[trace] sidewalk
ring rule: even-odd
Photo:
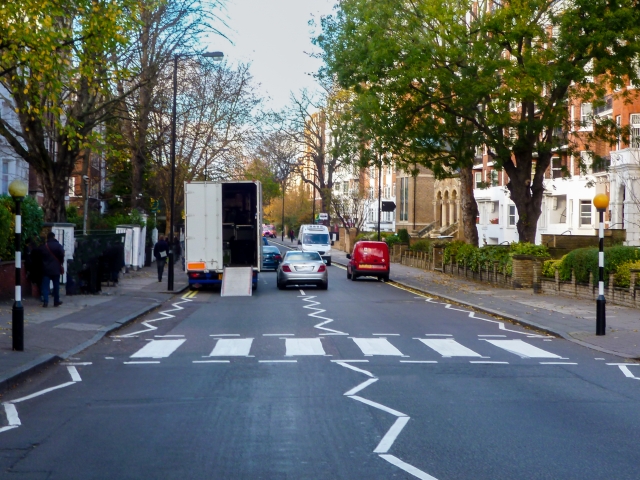
[[[394,263],[391,267],[391,280],[403,286],[415,289],[448,302],[469,306],[475,310],[493,315],[560,336],[568,340],[599,351],[630,359],[640,359],[640,310],[611,304],[607,304],[606,313],[607,328],[605,336],[595,336],[595,302],[587,302],[569,297],[534,294],[532,290],[516,290],[497,287],[482,283],[469,281],[437,272],[423,270]],[[332,262],[345,266],[348,261],[344,252],[332,248]],[[279,238],[274,241],[290,248],[296,246],[286,239],[282,243]]]
[[[29,297],[23,300],[24,312],[24,352],[12,351],[12,310],[13,300],[0,301],[0,392],[26,376],[52,363],[71,356],[97,342],[106,335],[154,309],[173,296],[188,287],[187,277],[176,263],[173,292],[167,292],[167,273],[165,268],[163,282],[158,282],[155,264],[140,270],[122,274],[117,286],[102,284],[102,294],[66,296],[61,285],[61,306],[42,308],[39,299]]]

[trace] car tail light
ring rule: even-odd
[[[325,265],[320,265],[318,269],[318,272],[325,272],[326,270],[326,269]]]
[[[283,258],[279,255],[277,254],[273,256],[275,257],[274,258],[279,261]]]
[[[289,266],[287,265],[283,265],[282,268],[283,271],[286,272],[291,272],[291,270]]]

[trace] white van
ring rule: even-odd
[[[318,252],[329,267],[331,264],[331,242],[328,228],[323,225],[301,225],[298,236],[298,250],[307,251]]]

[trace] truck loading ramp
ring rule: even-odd
[[[250,267],[224,267],[221,291],[221,296],[252,296],[252,281],[253,269]]]

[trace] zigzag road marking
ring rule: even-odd
[[[7,420],[7,426],[0,428],[0,433],[16,428],[22,425],[15,404],[20,403],[56,390],[72,385],[81,381],[82,380],[75,366],[67,364],[67,370],[71,377],[72,381],[67,382],[41,390],[29,395],[16,399],[2,403]]]
[[[491,323],[497,324],[499,329],[505,331],[525,335],[530,338],[548,338],[549,336],[545,335],[533,334],[529,332],[523,332],[506,328],[504,322],[476,316],[475,312],[457,308],[454,308],[452,304],[437,301],[431,297],[425,297],[425,301],[429,303],[444,305],[446,309],[447,309],[464,313],[468,313],[468,317]]]
[[[318,315],[327,311],[320,308],[316,308],[315,305],[319,305],[321,303],[313,300],[317,296],[306,296],[302,300],[311,304],[302,308],[314,310],[316,311],[307,315],[319,319],[326,320],[318,324],[313,327],[319,329],[329,332],[320,334],[321,335],[348,335],[348,333],[343,332],[325,327],[323,326],[334,321],[333,319],[326,317]]]
[[[335,361],[335,363],[341,366],[359,372],[371,378],[363,382],[344,393],[344,396],[360,402],[395,416],[396,420],[383,437],[373,452],[378,454],[384,460],[412,475],[422,480],[437,480],[436,478],[428,474],[388,453],[396,439],[409,421],[410,417],[403,413],[381,404],[356,395],[357,394],[372,384],[378,381],[377,377],[369,371],[354,367],[347,362]]]
[[[128,338],[152,331],[157,330],[157,327],[151,324],[153,323],[168,319],[175,318],[175,316],[169,312],[176,312],[184,309],[180,304],[193,301],[192,299],[196,294],[193,292],[189,292],[182,296],[182,301],[176,302],[171,305],[175,308],[159,312],[160,317],[143,321],[141,324],[148,328],[127,334],[111,336],[114,338]]]

